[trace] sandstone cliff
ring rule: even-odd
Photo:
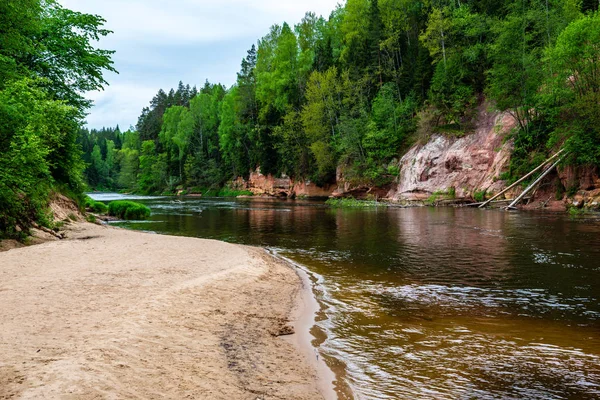
[[[458,137],[454,137],[435,133],[426,143],[413,146],[399,161],[400,173],[396,187],[391,190],[387,197],[391,200],[399,202],[406,201],[424,200],[436,192],[454,192],[457,199],[471,198],[476,191],[496,192],[504,188],[504,182],[498,180],[501,173],[508,165],[512,148],[512,142],[506,140],[506,136],[516,125],[514,118],[508,114],[488,111],[485,103],[479,108],[476,126],[473,133]]]

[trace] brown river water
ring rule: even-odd
[[[513,212],[459,208],[418,208],[332,209],[319,202],[260,199],[184,199],[180,202],[163,197],[137,199],[151,207],[153,214],[150,221],[116,223],[123,227],[177,235],[201,237],[266,247],[273,253],[288,258],[310,273],[315,283],[315,292],[324,309],[312,334],[327,359],[358,399],[592,399],[600,397],[600,217],[571,217],[561,214]],[[120,195],[96,194],[98,200],[115,199]]]

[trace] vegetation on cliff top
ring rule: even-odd
[[[106,83],[102,76],[103,71],[113,71],[110,51],[95,49],[92,44],[110,32],[102,28],[104,21],[100,16],[83,14],[63,8],[55,0],[3,0],[0,4],[0,237],[24,238],[33,222],[48,226],[51,224],[47,207],[52,189],[67,192],[78,198],[82,191],[84,163],[81,157],[81,148],[76,142],[85,110],[91,104],[81,96],[84,91],[101,89]]]
[[[484,95],[501,109],[511,111],[521,127],[514,135],[516,153],[506,177],[517,176],[553,148],[564,144],[570,151],[572,163],[600,163],[598,75],[593,72],[599,56],[598,1],[586,0],[423,1],[405,0],[349,0],[324,18],[308,13],[298,25],[274,25],[242,61],[236,84],[230,88],[208,82],[198,90],[182,83],[167,93],[160,89],[147,108],[143,108],[135,130],[122,133],[117,129],[82,131],[80,139],[89,166],[85,174],[91,186],[99,188],[126,188],[143,193],[175,192],[176,188],[207,187],[216,189],[232,178],[245,175],[260,166],[262,172],[308,179],[318,184],[334,181],[337,167],[342,166],[346,179],[376,182],[393,178],[398,157],[423,133],[440,132],[465,133],[471,128],[477,104]]]

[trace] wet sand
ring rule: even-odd
[[[298,301],[302,296],[302,282],[294,270],[259,249],[209,240],[157,235],[82,223],[70,228],[68,239],[0,252],[0,398],[123,399],[321,399],[329,396],[307,349],[301,350],[295,340],[284,340],[282,336],[300,315]],[[297,329],[306,328],[300,320]]]

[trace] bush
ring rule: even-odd
[[[100,214],[104,214],[108,212],[108,206],[105,204],[101,202],[96,201],[92,199],[88,196],[85,200],[85,205],[86,209],[90,210],[93,212]]]
[[[145,205],[130,201],[124,200],[117,200],[109,203],[108,208],[109,215],[128,220],[140,220],[147,219],[151,214],[151,210]]]
[[[482,190],[480,191],[476,191],[473,195],[474,200],[479,203],[482,202],[484,202],[486,199],[487,190]]]
[[[105,204],[101,202],[94,202],[93,206],[91,207],[93,211],[100,214],[104,214],[108,212],[108,206]]]

